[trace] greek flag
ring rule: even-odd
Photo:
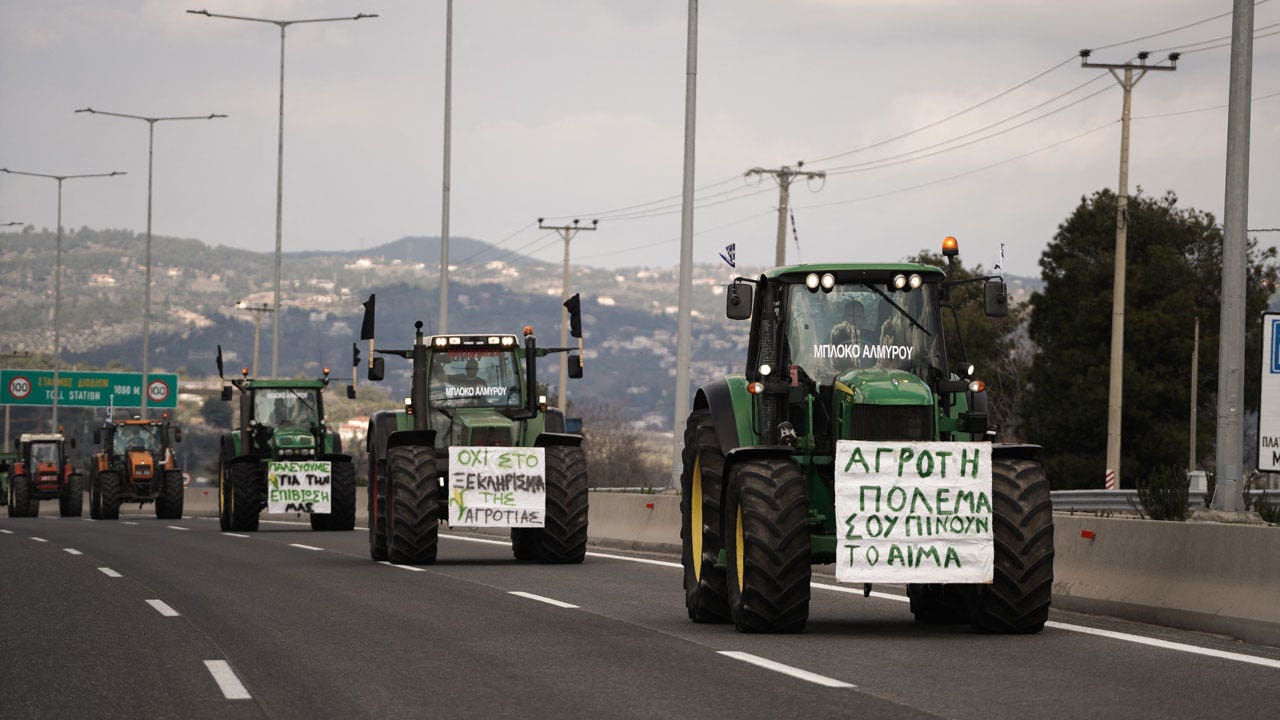
[[[726,246],[724,252],[720,253],[720,257],[732,268],[736,268],[736,243],[731,243]]]

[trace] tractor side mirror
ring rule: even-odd
[[[75,438],[73,437],[74,438],[70,438],[69,443],[72,450],[76,449],[77,443]]]
[[[217,346],[216,363],[218,373],[220,378],[224,377],[224,366],[222,352],[221,347],[220,345]]]
[[[233,392],[231,386],[224,386],[221,392],[220,399],[223,401],[231,401],[233,396]]]
[[[733,320],[745,320],[751,318],[753,292],[750,284],[734,282],[726,287],[726,316]]]
[[[349,399],[356,399],[356,391],[354,385],[346,385],[346,397]]]
[[[1001,279],[993,278],[986,281],[985,286],[985,314],[990,317],[1005,317],[1008,313],[1008,306],[1007,287]]]
[[[101,436],[101,430],[94,430],[93,435],[93,441],[95,445],[100,445],[102,441]]]
[[[568,365],[567,370],[568,377],[574,379],[579,379],[583,377],[583,367],[581,361],[581,357],[577,355],[570,355],[567,361]]]
[[[377,382],[383,380],[385,373],[385,358],[381,357],[376,357],[371,359],[371,363],[368,369],[367,378],[371,381]]]
[[[183,439],[182,429],[180,427],[175,428],[174,432],[175,442],[182,443]]]

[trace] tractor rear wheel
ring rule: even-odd
[[[259,516],[263,491],[261,480],[261,464],[254,462],[238,462],[229,464],[226,468],[225,473],[229,506],[227,510],[230,522],[230,531],[257,531],[259,526]]]
[[[994,559],[994,582],[990,585],[978,586],[976,603],[971,622],[976,631],[1004,634],[1027,634],[1041,632],[1048,617],[1053,579],[1053,539],[1054,527],[1049,483],[1040,464],[1032,460],[996,458],[992,463]]]
[[[398,446],[388,449],[386,464],[388,472],[389,492],[387,537],[389,562],[400,564],[432,564],[437,558],[440,502],[442,491],[436,476],[434,449],[428,446]]]
[[[916,621],[928,625],[939,625],[962,624],[969,622],[971,615],[976,585],[907,584],[907,592],[910,602],[910,609]]]
[[[386,509],[387,505],[387,478],[378,475],[376,461],[370,452],[370,476],[368,488],[368,511],[370,558],[376,561],[386,561],[388,558]]]
[[[60,517],[81,517],[83,512],[83,498],[84,490],[82,478],[79,474],[71,474],[59,500]]]
[[[114,471],[99,472],[99,515],[102,520],[116,520],[119,516],[119,508],[121,500],[121,487],[119,474]]]
[[[807,498],[803,471],[790,458],[761,458],[741,461],[731,468],[726,507],[725,539],[730,612],[738,631],[770,633],[801,632],[807,623],[810,599],[811,553]]]
[[[580,447],[566,446],[545,447],[546,509],[543,528],[512,528],[512,551],[517,560],[532,560],[552,564],[573,564],[582,562],[586,552],[588,517],[588,480],[585,454]]]
[[[219,518],[220,530],[224,532],[231,530],[231,523],[230,508],[231,504],[230,493],[230,484],[227,472],[227,464],[224,447],[219,456],[218,483]]]
[[[720,511],[724,456],[715,433],[710,410],[698,409],[691,413],[687,422],[682,453],[683,467],[681,479],[681,524],[683,579],[687,608],[690,619],[696,622],[728,622],[730,616],[725,568],[716,566],[723,545],[721,532],[724,525]]]
[[[9,517],[31,517],[29,511],[31,504],[29,478],[25,475],[14,475],[10,477],[11,497],[8,509]]]
[[[310,513],[311,529],[321,531],[348,531],[354,529],[356,488],[354,465],[349,461],[331,461],[330,513]]]
[[[170,470],[164,472],[163,483],[160,494],[156,500],[155,506],[156,518],[161,519],[181,519],[184,507],[184,497],[183,474],[181,470]]]

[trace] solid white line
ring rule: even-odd
[[[38,537],[32,536],[30,539],[36,542],[48,542],[46,539]]]
[[[76,549],[72,548],[64,548],[64,551],[69,554],[78,556],[83,554],[82,552]]]
[[[121,524],[126,525],[135,526],[139,524],[137,522],[129,521],[121,521]]]
[[[178,617],[180,614],[169,605],[158,599],[147,599],[146,602],[159,612],[163,617]]]
[[[230,532],[223,532],[222,535],[239,538],[249,538],[249,535],[241,534]]]
[[[637,563],[655,565],[663,567],[682,568],[681,563],[605,553],[590,551],[586,555],[599,558],[619,560]],[[440,538],[445,538],[479,543],[506,546],[510,546],[510,541],[495,540],[454,535],[441,534]]]
[[[251,699],[251,695],[225,660],[206,660],[204,663],[226,699],[231,700]]]
[[[292,543],[288,546],[314,551],[323,551],[324,548],[307,545],[303,544]]]
[[[11,535],[15,533],[11,530],[5,529],[0,529],[0,533],[8,534]]]
[[[717,651],[719,654],[806,681],[833,688],[856,688],[852,684],[841,681],[744,652],[734,651]]]
[[[519,591],[510,591],[509,594],[541,602],[562,608],[571,609],[575,609],[579,606],[550,598],[530,593]]]
[[[864,595],[863,589],[859,587],[847,587],[824,584],[824,583],[811,582],[811,588],[821,589],[849,594]],[[909,598],[904,595],[900,595],[873,591],[870,596],[874,598],[890,600],[900,602],[909,602]]]
[[[1047,627],[1103,637],[1155,647],[1247,663],[1280,669],[1280,660],[1217,650],[1114,631],[1050,621],[1046,623]]]
[[[98,570],[109,577],[116,578],[122,577],[122,575],[116,571],[108,567],[99,567]]]
[[[395,564],[388,561],[377,561],[380,564],[405,570],[420,572],[425,572],[424,568],[408,565]]]
[[[174,526],[170,525],[165,527],[169,529],[177,530],[182,531],[189,531],[190,528],[179,526]]]

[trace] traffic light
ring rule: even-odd
[[[562,304],[568,310],[570,329],[570,335],[575,338],[582,338],[580,311],[580,301],[579,294],[577,292]]]
[[[357,344],[353,342],[352,347],[352,367],[355,368],[360,365],[360,352]]]

